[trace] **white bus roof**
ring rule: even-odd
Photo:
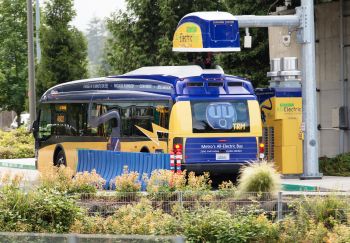
[[[216,69],[202,69],[200,66],[196,65],[189,65],[185,66],[159,66],[143,67],[127,73],[122,76],[143,75],[159,75],[172,76],[180,78],[191,77],[196,76],[200,76],[204,74],[224,74],[224,72],[221,67],[218,66]]]

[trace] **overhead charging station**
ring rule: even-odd
[[[250,47],[252,36],[249,35],[249,28],[258,27],[287,26],[292,31],[297,31],[297,42],[302,45],[302,57],[303,71],[298,71],[296,59],[287,57],[277,60],[271,60],[271,70],[268,74],[271,79],[269,88],[255,90],[260,102],[264,125],[263,132],[263,138],[267,146],[266,154],[267,158],[274,161],[282,174],[300,174],[302,179],[318,179],[323,177],[319,172],[318,157],[317,118],[316,88],[315,71],[315,47],[314,24],[314,8],[313,1],[307,0],[301,0],[301,6],[297,8],[295,15],[261,16],[250,15],[242,16],[235,16],[226,12],[197,12],[188,14],[181,19],[178,25],[173,38],[173,51],[178,52],[233,52],[240,51],[240,28],[245,28],[246,32],[244,43],[246,47]]]

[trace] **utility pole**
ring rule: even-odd
[[[40,38],[40,0],[36,0],[36,44],[37,62],[40,63],[41,59],[41,55]]]
[[[257,27],[286,26],[297,29],[297,41],[302,47],[302,61],[303,65],[302,78],[303,121],[305,127],[304,135],[303,154],[304,172],[301,176],[301,179],[318,179],[322,178],[322,174],[319,173],[318,150],[317,109],[315,62],[315,36],[314,13],[314,4],[312,0],[301,0],[301,6],[296,9],[297,13],[296,15],[266,16],[254,16],[250,15],[246,16],[235,16],[238,20],[240,28]]]
[[[301,29],[298,33],[298,40],[302,45],[302,61],[303,65],[302,80],[303,114],[303,122],[305,126],[304,146],[303,149],[304,172],[300,179],[317,179],[323,177],[319,172],[319,163],[318,159],[319,153],[318,149],[319,145],[318,138],[317,122],[318,114],[317,110],[316,83],[316,76],[315,72],[316,68],[315,47],[315,34],[314,11],[314,1],[306,0],[301,0]]]
[[[33,31],[34,33],[33,26],[33,9],[32,0],[27,0],[27,27],[28,49],[28,72],[29,88],[28,92],[29,100],[29,104],[30,122],[33,123],[36,119],[36,100],[35,83],[35,79],[34,58],[34,50]]]
[[[301,0],[301,6],[296,8],[296,15],[265,16],[245,15],[231,16],[237,19],[239,28],[269,27],[280,26],[287,26],[290,31],[297,31],[297,41],[302,47],[303,76],[302,85],[303,117],[303,129],[305,134],[303,144],[303,155],[304,171],[300,179],[321,179],[323,175],[319,173],[318,149],[319,143],[318,141],[317,116],[316,78],[315,71],[316,67],[315,60],[315,34],[314,11],[314,0]],[[204,48],[197,48],[196,51],[210,49],[215,52],[223,52],[221,51],[227,47],[219,48],[208,45]],[[187,52],[193,52],[192,48],[172,48],[176,51]],[[210,18],[214,18],[212,15]]]

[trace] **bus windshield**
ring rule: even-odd
[[[193,131],[193,133],[225,133],[229,132],[233,133],[250,132],[249,111],[246,99],[245,100],[216,101],[191,101]]]

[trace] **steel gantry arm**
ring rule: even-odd
[[[267,27],[280,26],[295,27],[297,30],[297,42],[302,45],[302,65],[303,63],[302,82],[303,116],[303,124],[305,128],[305,132],[303,150],[304,172],[301,178],[306,179],[321,178],[322,174],[319,173],[318,153],[319,142],[318,144],[317,121],[317,102],[316,93],[315,62],[315,35],[314,12],[314,3],[310,0],[301,0],[301,7],[298,7],[295,15],[265,16],[256,16],[252,15],[240,16],[234,16],[237,18],[240,28],[259,27]]]

